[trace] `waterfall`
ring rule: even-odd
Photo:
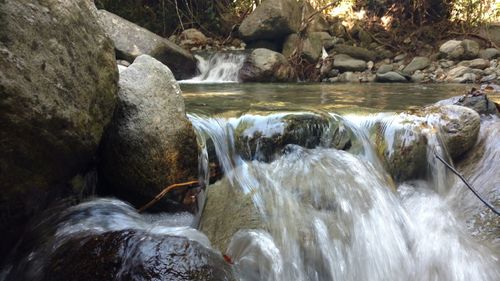
[[[207,58],[200,55],[195,55],[198,62],[197,64],[199,75],[190,79],[179,81],[181,83],[191,84],[202,83],[233,83],[238,82],[238,73],[242,66],[246,57],[246,55],[242,52],[217,52],[212,54]]]
[[[194,126],[212,142],[220,163],[232,187],[251,197],[255,207],[262,220],[263,229],[241,229],[233,235],[225,253],[233,259],[240,280],[251,281],[256,280],[434,280],[458,281],[473,280],[500,280],[499,251],[473,239],[451,203],[460,199],[456,192],[450,192],[451,179],[446,171],[433,157],[434,151],[449,159],[431,117],[413,122],[401,122],[405,116],[386,114],[371,116],[350,116],[342,117],[334,115],[325,124],[287,125],[291,117],[285,114],[273,114],[269,116],[244,115],[238,118],[210,118],[190,116]],[[425,120],[429,126],[426,160],[428,164],[424,175],[418,180],[398,182],[396,191],[379,159],[374,157],[376,149],[368,136],[378,123],[383,130],[382,136],[390,151],[398,130],[403,130],[402,136],[409,140],[416,136],[410,131],[420,127]],[[341,149],[332,148],[336,135],[349,130],[354,141]],[[283,145],[282,150],[269,150],[268,143]],[[316,134],[318,141],[293,137]],[[286,128],[292,128],[294,136],[286,136]],[[300,147],[289,142],[302,142]],[[315,123],[314,118],[303,118]],[[257,135],[257,141],[248,138]],[[227,202],[214,202],[221,205]]]

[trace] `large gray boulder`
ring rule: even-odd
[[[473,59],[478,57],[480,48],[479,44],[473,40],[466,39],[461,41],[459,40],[450,40],[441,45],[439,49],[442,57],[454,60],[463,59]]]
[[[426,68],[430,65],[431,62],[429,58],[425,57],[415,57],[403,70],[404,73],[411,74],[418,70],[422,70]]]
[[[120,88],[118,106],[104,141],[101,169],[102,177],[117,195],[128,200],[137,205],[144,204],[153,198],[168,185],[197,179],[198,173],[197,159],[198,155],[196,138],[190,122],[186,117],[184,103],[180,88],[170,70],[160,62],[147,55],[141,55],[125,70],[121,71],[119,84]]]
[[[286,35],[297,32],[299,28],[301,19],[301,6],[298,1],[290,0],[264,0],[251,14],[244,19],[239,28],[239,33],[241,38],[246,41],[252,41],[262,39],[280,39],[285,37]]]
[[[104,129],[110,120],[115,106],[116,100],[118,74],[112,42],[106,36],[97,22],[96,10],[91,1],[82,0],[68,1],[49,0],[41,1],[17,0],[0,0],[0,180],[3,189],[0,195],[0,232],[3,238],[0,244],[0,258],[19,236],[20,226],[42,206],[61,195],[71,193],[71,189],[63,186],[68,180],[87,167],[94,157]]]
[[[294,81],[294,71],[290,64],[282,54],[264,48],[260,48],[252,51],[245,61],[238,74],[240,81],[245,82],[289,82]]]
[[[344,54],[334,55],[334,60],[333,67],[342,71],[364,71],[367,67],[367,63],[364,61],[359,59],[355,59],[347,55]]]
[[[169,67],[177,79],[184,79],[193,77],[196,72],[196,59],[187,51],[170,41],[118,16],[104,10],[99,10],[99,20],[107,35],[113,40],[116,50],[118,59],[123,59],[132,62],[138,56],[145,54],[149,55],[153,57]]]

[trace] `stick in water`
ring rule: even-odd
[[[481,196],[468,182],[459,172],[448,163],[440,156],[435,152],[434,153],[437,159],[438,159],[448,168],[463,181],[466,186],[472,191],[475,196],[485,204],[488,208],[492,210],[495,214],[500,216],[500,212],[491,204],[481,197]]]

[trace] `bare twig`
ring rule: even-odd
[[[145,205],[140,208],[139,208],[138,212],[141,213],[143,212],[150,207],[155,204],[159,201],[167,194],[171,191],[177,188],[187,187],[195,185],[198,185],[199,181],[191,181],[177,184],[173,184],[169,186],[164,189],[152,200]]]

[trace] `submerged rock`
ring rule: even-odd
[[[183,98],[179,87],[168,67],[148,55],[141,55],[126,69],[121,72],[120,80],[119,103],[103,144],[103,159],[101,167],[102,176],[114,191],[118,195],[136,204],[144,204],[153,198],[168,185],[195,179],[198,175],[197,159],[198,155],[196,137],[190,122],[186,117]]]
[[[253,50],[249,56],[248,56],[238,74],[240,81],[245,82],[289,82],[294,81],[294,71],[290,64],[282,54],[266,49],[261,48]]]
[[[227,177],[223,179],[207,187],[207,199],[200,223],[200,230],[207,235],[214,248],[215,248],[225,253],[233,235],[241,229],[261,229],[266,227],[258,211],[255,206],[250,193],[245,194],[238,186],[233,186]]]
[[[341,121],[335,120],[331,120],[323,116],[312,114],[290,114],[282,116],[258,117],[254,119],[250,117],[241,120],[235,130],[235,146],[236,150],[244,159],[264,161],[266,162],[274,160],[277,155],[281,155],[285,147],[290,144],[298,145],[307,148],[314,148],[318,146],[333,148],[344,150],[350,149],[354,141],[354,135],[350,129]],[[264,128],[258,125],[265,121]]]
[[[149,55],[153,57],[169,67],[177,79],[185,79],[193,77],[196,72],[196,59],[187,51],[178,46],[167,39],[163,38],[118,16],[104,10],[99,10],[99,16],[100,22],[106,33],[114,42],[117,53],[117,58],[132,61],[137,57],[143,54]]]
[[[97,22],[96,10],[91,1],[82,0],[66,1],[48,0],[42,1],[6,0],[0,2],[0,178],[2,187],[0,197],[0,229],[2,236],[0,243],[0,259],[14,243],[27,220],[48,202],[72,193],[71,188],[65,185],[72,177],[86,169],[95,156],[104,128],[111,120],[116,100],[118,74],[113,45]]]
[[[99,280],[120,281],[124,280],[137,281],[147,280],[190,281],[205,280],[210,281],[227,281],[234,280],[230,266],[224,260],[222,256],[195,241],[190,240],[185,237],[162,235],[155,235],[144,231],[134,230],[125,230],[123,231],[111,232],[80,238],[74,238],[68,241],[51,256],[46,268],[43,280],[57,281],[70,280],[76,281]]]
[[[269,0],[261,2],[253,12],[244,19],[239,28],[239,33],[241,38],[246,41],[250,41],[262,39],[268,39],[279,40],[283,38],[287,35],[298,31],[301,18],[301,6],[297,1],[289,0]]]

